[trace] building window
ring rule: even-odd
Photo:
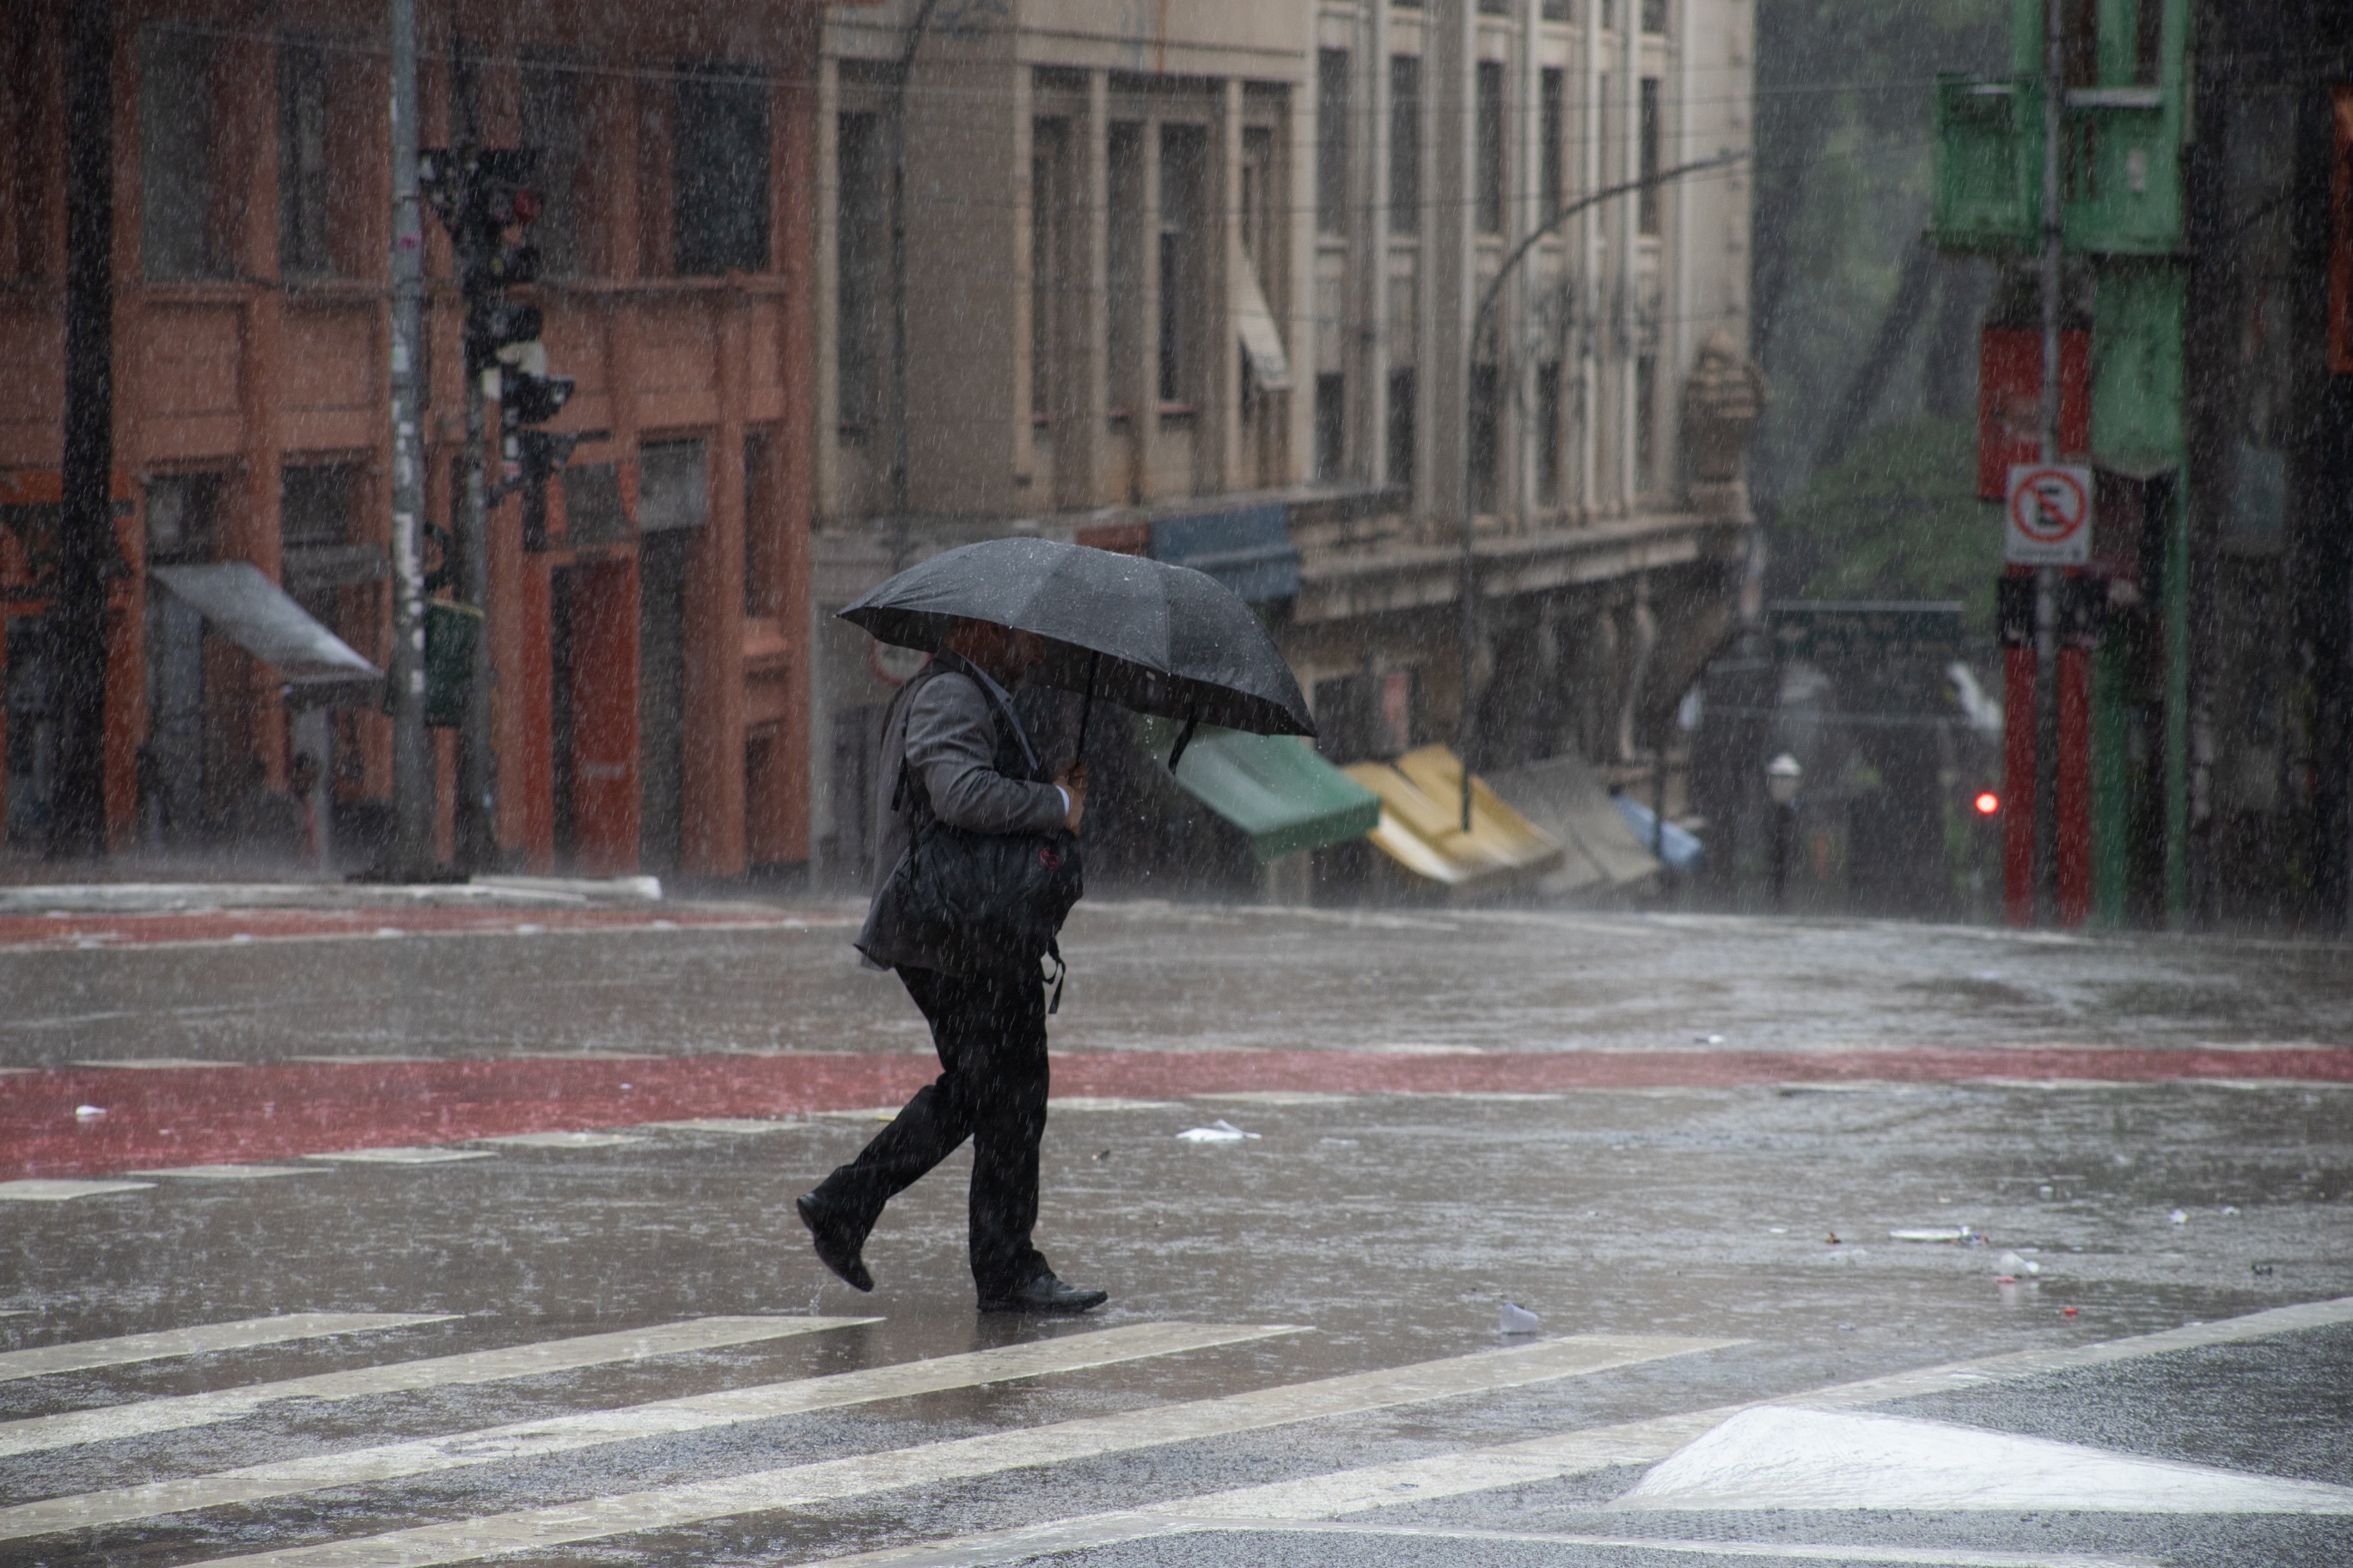
[[[1389,174],[1390,231],[1398,235],[1419,235],[1421,226],[1420,195],[1421,132],[1419,58],[1399,55],[1391,59]]]
[[[210,39],[160,26],[142,35],[141,73],[141,209],[142,268],[148,279],[168,281],[223,277],[230,273],[234,221],[227,182],[216,166],[218,152],[213,89],[214,61]]]
[[[287,466],[281,474],[280,536],[283,548],[290,550],[339,545],[347,542],[355,490],[353,468],[344,464]]]
[[[706,445],[701,437],[680,439],[644,442],[639,448],[637,524],[640,535],[703,527],[709,521],[710,504]]]
[[[1033,123],[1030,197],[1030,350],[1029,411],[1033,423],[1045,424],[1053,417],[1065,223],[1063,165],[1068,136],[1067,120],[1039,120]]]
[[[340,635],[346,635],[343,597],[337,590],[373,579],[382,568],[380,552],[363,545],[355,552],[350,545],[361,481],[360,469],[349,464],[288,465],[281,473],[280,518],[281,585],[315,618]]]
[[[1620,160],[1622,137],[1614,109],[1613,78],[1603,72],[1596,79],[1599,126],[1596,151],[1601,174],[1599,184],[1606,187],[1619,184],[1626,177]]]
[[[1143,126],[1131,121],[1112,124],[1107,140],[1107,182],[1108,185],[1106,351],[1111,411],[1114,416],[1129,412],[1129,402],[1141,395],[1143,342],[1142,320],[1145,265],[1145,142]]]
[[[1499,236],[1504,230],[1505,201],[1504,112],[1504,66],[1497,61],[1479,61],[1475,71],[1475,135],[1476,223],[1479,233]]]
[[[1322,482],[1340,479],[1345,462],[1345,400],[1344,374],[1326,371],[1316,377],[1314,409],[1314,478]]]
[[[1541,0],[1541,16],[1545,21],[1574,24],[1577,18],[1572,0]]]
[[[1200,311],[1202,234],[1201,215],[1207,135],[1198,126],[1168,125],[1161,133],[1157,397],[1164,405],[1185,407],[1198,402]]]
[[[539,152],[535,183],[541,200],[541,214],[532,227],[532,239],[539,249],[542,272],[552,277],[577,277],[592,271],[583,218],[581,196],[588,172],[588,128],[580,89],[581,69],[558,59],[527,60],[521,72],[521,106],[523,144]]]
[[[674,267],[680,276],[717,276],[732,271],[755,273],[768,270],[770,216],[770,106],[766,79],[739,69],[706,67],[687,69],[677,84],[672,177]]]
[[[1638,357],[1635,368],[1635,460],[1637,493],[1648,493],[1657,488],[1658,429],[1656,386],[1656,355],[1645,353]]]
[[[201,563],[212,560],[216,521],[224,487],[221,475],[213,473],[160,476],[148,482],[145,495],[146,555],[149,565]]]
[[[1242,250],[1263,288],[1271,264],[1280,259],[1275,242],[1280,232],[1273,162],[1273,135],[1267,128],[1252,127],[1244,129],[1239,171],[1240,185],[1238,215],[1239,235]]]
[[[1315,197],[1318,232],[1328,235],[1344,235],[1348,229],[1348,122],[1350,94],[1350,56],[1346,50],[1323,49],[1318,54]]]
[[[279,117],[280,268],[283,275],[317,277],[335,270],[329,240],[328,84],[323,54],[315,45],[282,41],[276,56]]]
[[[1565,73],[1556,68],[1545,68],[1540,74],[1539,177],[1542,224],[1548,226],[1559,217],[1564,205]]]
[[[1642,30],[1649,34],[1665,35],[1669,29],[1670,0],[1641,0]]]
[[[836,251],[838,418],[844,430],[861,431],[877,418],[882,332],[882,273],[887,266],[883,147],[879,118],[871,113],[844,113],[838,119]]]
[[[771,618],[782,614],[785,585],[783,580],[783,525],[776,468],[780,444],[772,426],[752,426],[744,431],[742,448],[744,523],[743,533],[744,556],[743,614],[747,618]]]
[[[1560,504],[1562,471],[1562,366],[1556,360],[1537,364],[1535,374],[1536,498],[1539,504],[1549,507]]]
[[[1655,78],[1642,78],[1640,83],[1639,132],[1639,177],[1646,181],[1654,181],[1662,171],[1662,122],[1660,80]],[[1653,183],[1642,185],[1638,197],[1639,231],[1647,237],[1660,234],[1662,205],[1661,187]]]
[[[1485,513],[1498,510],[1500,428],[1499,415],[1500,374],[1494,363],[1476,363],[1472,366],[1470,382],[1469,459],[1475,478],[1479,510]]]
[[[1412,367],[1400,367],[1390,371],[1386,439],[1386,467],[1389,484],[1410,489],[1415,480],[1418,437],[1416,414],[1416,376]]]

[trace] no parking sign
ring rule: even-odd
[[[2044,565],[2082,565],[2089,561],[2091,536],[2092,471],[2088,467],[2045,464],[2020,464],[2010,468],[2006,511],[2005,560],[2012,563]]]

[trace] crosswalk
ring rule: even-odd
[[[1180,1324],[1145,1324],[965,1354],[455,1433],[427,1439],[385,1445],[0,1509],[0,1540],[353,1485],[369,1484],[456,1468],[554,1455],[650,1437],[671,1436],[723,1426],[1179,1352],[1290,1332],[1289,1329]],[[842,1326],[865,1320],[810,1319],[809,1330]]]
[[[803,1334],[868,1320],[769,1317],[702,1318],[649,1328],[322,1373],[206,1393],[146,1400],[0,1423],[0,1458],[79,1445],[216,1425],[242,1418],[270,1404],[290,1399],[332,1400],[497,1382]]]
[[[409,1314],[301,1313],[236,1321],[182,1329],[31,1348],[0,1353],[0,1381],[62,1373],[214,1352],[261,1347],[312,1338],[389,1329],[441,1321],[437,1317]]]
[[[874,1318],[712,1317],[423,1358],[385,1357],[397,1331],[446,1320],[420,1315],[297,1313],[0,1353],[0,1379],[25,1379],[327,1338],[364,1363],[340,1371],[33,1415],[0,1424],[0,1456],[61,1455],[127,1437],[174,1435],[153,1479],[83,1491],[26,1496],[30,1471],[0,1464],[0,1560],[73,1562],[31,1542],[69,1538],[101,1555],[142,1526],[162,1528],[168,1544],[208,1510],[242,1510],[243,1529],[191,1536],[191,1552],[262,1544],[237,1556],[166,1555],[190,1568],[438,1568],[514,1552],[629,1554],[628,1538],[832,1507],[1014,1473],[1048,1473],[1453,1400],[1475,1400],[1741,1346],[1742,1341],[1668,1335],[1573,1334],[1412,1363],[1171,1399],[1130,1394],[1110,1411],[765,1466],[761,1434],[707,1442],[753,1424],[1124,1366],[1144,1368],[1146,1386],[1182,1390],[1197,1352],[1312,1344],[1301,1325],[1159,1322],[1068,1325],[980,1349],[865,1365],[842,1331],[881,1323]],[[1680,1539],[1654,1534],[1444,1528],[1393,1511],[1630,1467],[1653,1467],[1620,1510],[1745,1507],[1777,1486],[1813,1484],[1780,1454],[1746,1452],[1736,1500],[1710,1500],[1712,1456],[1748,1432],[1838,1435],[1894,1419],[1866,1407],[2163,1353],[2353,1323],[2353,1299],[2299,1306],[2130,1340],[1920,1368],[1764,1401],[1694,1408],[989,1529],[853,1551],[764,1557],[842,1568],[976,1568],[1167,1537],[1281,1535],[1377,1538],[1515,1542],[1530,1546],[1984,1568],[2117,1568],[2122,1557],[1929,1546]],[[835,1370],[385,1441],[301,1436],[273,1426],[284,1406],[540,1380],[533,1402],[581,1403],[580,1388],[555,1376],[730,1347],[780,1346],[808,1335],[851,1353],[811,1360]],[[2144,1484],[2215,1489],[2214,1510],[2353,1516],[2353,1489],[2142,1464]],[[624,1446],[681,1439],[739,1466],[675,1482],[595,1489],[596,1468],[546,1461],[610,1450],[605,1475],[660,1473]],[[494,1466],[507,1507],[450,1518],[447,1500],[404,1505],[403,1483]],[[2109,1487],[2134,1485],[2132,1458],[2000,1435],[2048,1492],[2088,1455]],[[273,1501],[373,1488],[365,1513],[289,1504],[282,1527],[254,1529]],[[276,1456],[257,1464],[202,1468],[242,1437]],[[320,1539],[338,1517],[398,1526]],[[182,1442],[185,1435],[244,1420],[241,1433]],[[1254,1352],[1219,1375],[1251,1379],[1235,1366],[1285,1363]],[[1918,1469],[1894,1479],[1921,1497]]]

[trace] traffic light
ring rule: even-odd
[[[549,536],[546,499],[549,481],[560,471],[586,433],[559,433],[525,427],[508,437],[509,481],[522,491],[523,543],[526,551],[539,553],[551,548],[554,542]]]
[[[573,378],[549,375],[516,365],[501,367],[499,395],[501,405],[503,426],[512,436],[522,427],[543,424],[554,418],[567,404],[576,385]]]
[[[543,316],[538,306],[512,302],[497,292],[470,300],[464,336],[467,374],[478,376],[525,344],[539,342],[543,331]]]
[[[457,247],[460,286],[470,300],[485,291],[536,280],[539,256],[526,231],[540,215],[541,203],[533,184],[540,153],[530,148],[426,149],[418,153],[418,189],[449,231]]]
[[[543,342],[544,317],[539,306],[512,300],[508,289],[536,280],[540,258],[528,231],[542,211],[534,183],[539,157],[536,148],[430,150],[419,153],[419,188],[452,235],[466,312],[463,338],[466,374],[500,403],[504,479],[492,493],[543,489],[567,458],[576,439],[532,431],[562,412],[575,388],[573,379],[548,374]],[[533,507],[543,537],[543,495]]]

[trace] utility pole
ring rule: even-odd
[[[82,0],[66,10],[67,233],[65,401],[58,577],[48,616],[47,645],[58,702],[58,755],[47,851],[52,860],[100,856],[107,848],[104,781],[107,675],[106,574],[116,554],[111,509],[112,185],[112,66],[114,34],[111,0]]]
[[[2059,0],[2044,0],[2042,247],[2041,261],[2042,353],[2040,457],[2046,466],[2060,461],[2062,341],[2063,237],[2061,163],[2064,94],[2063,13]],[[2043,564],[2035,568],[2034,642],[2035,654],[2034,715],[2036,745],[2033,811],[2034,910],[2036,924],[2051,924],[2057,915],[2057,783],[2059,769],[2058,625],[2061,572],[2056,565]]]
[[[393,231],[390,261],[391,292],[390,398],[393,431],[393,645],[388,675],[392,696],[394,832],[385,873],[388,879],[413,879],[429,868],[436,782],[433,754],[425,725],[425,595],[422,548],[424,495],[422,274],[422,238],[417,170],[419,139],[416,0],[390,0],[390,55],[392,67]]]

